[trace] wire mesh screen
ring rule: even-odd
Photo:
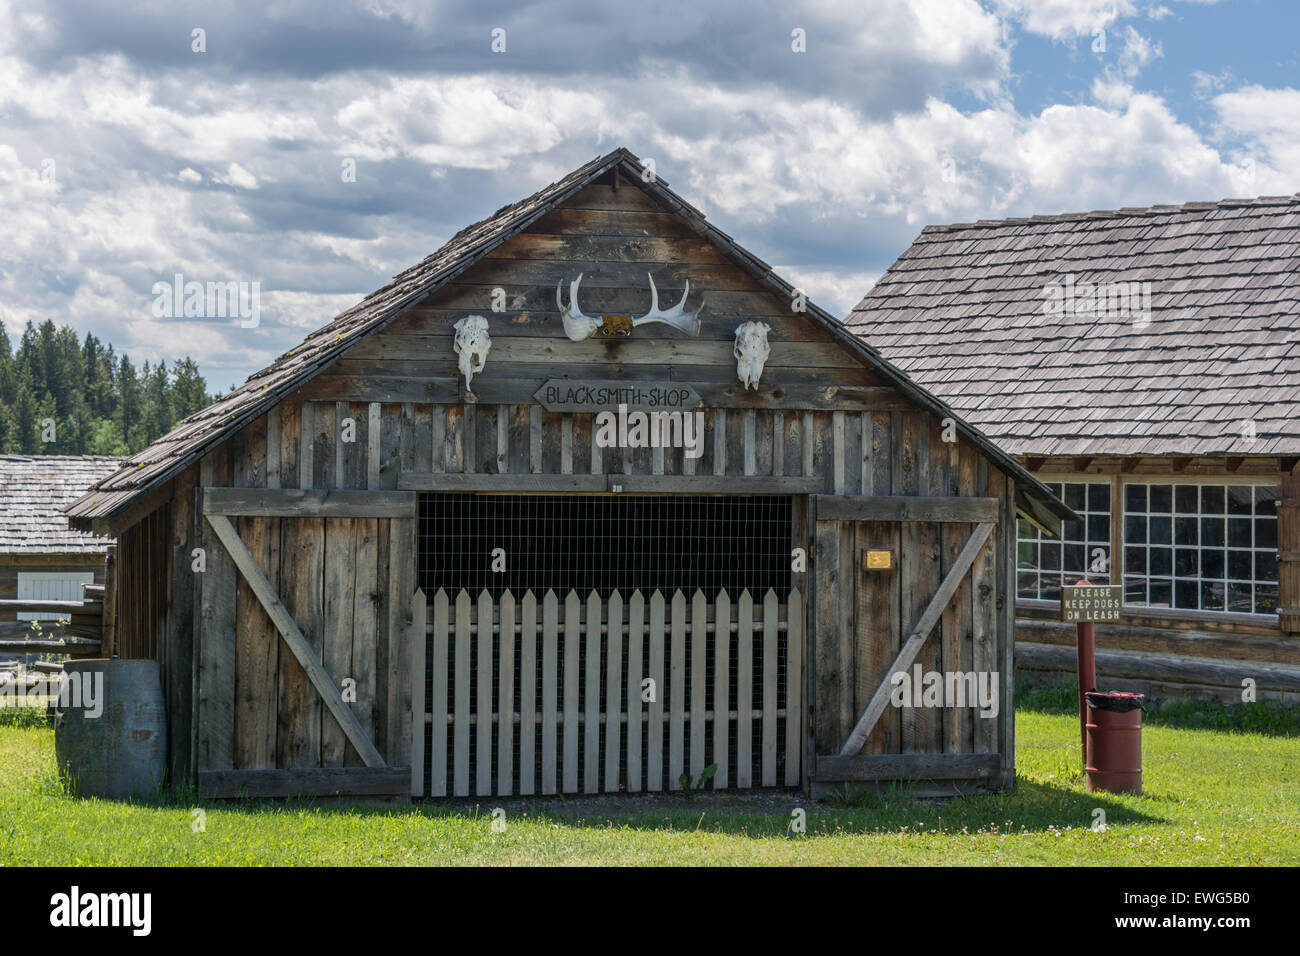
[[[734,595],[747,588],[757,597],[771,588],[783,595],[791,585],[791,498],[782,496],[605,496],[426,494],[420,498],[419,547],[419,580],[427,595],[444,588],[451,595],[463,588],[475,596],[485,589],[495,598],[508,588],[517,596],[530,589],[540,596],[550,589],[562,597],[571,589],[585,595],[593,589],[606,598],[615,588],[624,593],[681,590],[688,595],[699,589],[711,595],[724,588]]]

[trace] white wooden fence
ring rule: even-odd
[[[417,761],[427,752],[428,787],[423,786],[424,767],[418,767],[414,792],[437,797],[680,790],[684,773],[694,786],[711,764],[717,767],[707,786],[716,789],[799,785],[802,752],[803,600],[795,589],[783,604],[771,589],[757,605],[746,590],[734,601],[722,590],[711,603],[698,589],[690,600],[679,590],[668,600],[657,590],[646,600],[639,589],[626,600],[616,591],[605,601],[594,591],[584,601],[571,590],[562,604],[552,590],[539,601],[530,590],[518,602],[508,590],[495,600],[484,590],[475,602],[463,589],[452,600],[440,589],[428,608],[429,691],[415,700],[429,728],[428,745],[413,748]]]

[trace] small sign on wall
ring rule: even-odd
[[[863,549],[862,568],[867,571],[878,571],[891,570],[893,566],[893,550],[881,550]]]
[[[1087,586],[1063,586],[1061,592],[1061,621],[1071,623],[1117,621],[1121,618],[1122,602],[1122,587],[1118,585],[1091,585]]]
[[[616,411],[619,405],[626,405],[629,410],[666,412],[691,410],[701,403],[701,397],[691,385],[679,382],[592,380],[588,379],[550,379],[534,394],[534,399],[547,410],[553,412],[587,412]]]

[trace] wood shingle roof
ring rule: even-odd
[[[926,227],[845,320],[851,330],[1013,455],[1292,455],[1300,453],[1300,194],[1291,196],[1118,210]],[[1085,284],[1108,287],[1107,298],[1076,296],[1073,310],[1064,308],[1071,276],[1076,292]],[[1125,313],[1118,283],[1137,283],[1140,302]]]
[[[0,455],[0,554],[44,555],[104,553],[109,540],[92,534],[70,530],[62,510],[81,496],[98,481],[117,470],[122,462],[121,458],[102,456],[56,456]]]

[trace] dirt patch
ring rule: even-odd
[[[644,814],[686,814],[716,811],[762,815],[779,814],[786,817],[796,806],[811,810],[817,804],[798,789],[719,793],[706,792],[688,797],[680,792],[567,796],[536,796],[509,798],[493,797],[425,800],[419,805],[429,809],[444,809],[470,813],[488,813],[500,806],[509,815],[580,817],[620,817]]]

